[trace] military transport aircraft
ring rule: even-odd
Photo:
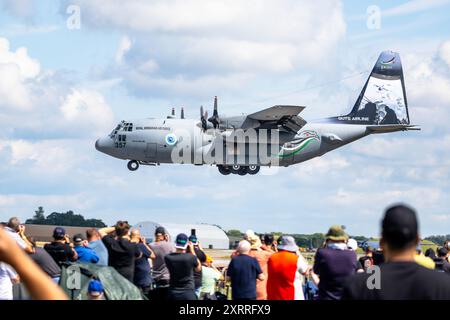
[[[385,133],[421,129],[410,123],[402,67],[399,53],[387,51],[381,53],[354,106],[349,114],[308,122],[298,115],[306,108],[304,106],[278,105],[247,115],[228,117],[219,116],[216,96],[212,116],[208,118],[207,112],[200,108],[200,119],[186,119],[182,108],[180,118],[175,118],[175,109],[168,118],[159,119],[151,118],[123,121],[107,136],[97,140],[95,146],[97,150],[119,159],[128,160],[128,170],[135,171],[141,165],[158,165],[162,163],[187,163],[197,165],[214,164],[222,175],[227,175],[231,173],[241,175],[258,173],[261,166],[289,166],[314,158],[371,134]],[[241,132],[242,139],[237,139],[237,132]]]

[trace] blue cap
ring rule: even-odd
[[[177,235],[175,243],[175,247],[179,249],[183,249],[183,250],[187,248],[188,244],[188,237],[186,234],[182,233]]]
[[[63,238],[66,234],[66,232],[64,228],[60,227],[56,227],[53,232],[53,238],[57,239],[59,238]]]
[[[92,279],[94,280],[91,280],[88,287],[88,291],[90,294],[94,293],[100,294],[104,292],[104,288],[101,282],[98,280]]]

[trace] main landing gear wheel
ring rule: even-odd
[[[137,161],[133,160],[132,160],[128,162],[127,166],[130,171],[136,171],[139,167],[139,163]]]
[[[260,167],[255,165],[251,165],[247,167],[247,173],[251,175],[255,175],[256,174],[260,171]]]
[[[228,166],[218,165],[217,166],[217,167],[219,171],[222,175],[229,175],[231,172],[230,168]]]
[[[243,167],[239,165],[233,165],[232,167],[231,165],[230,171],[231,169],[231,173],[235,174],[239,174],[241,171]]]

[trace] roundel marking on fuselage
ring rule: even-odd
[[[175,145],[177,142],[178,141],[176,135],[172,133],[168,134],[167,134],[165,138],[166,143],[171,146]]]

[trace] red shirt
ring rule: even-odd
[[[293,252],[283,251],[279,251],[271,256],[268,263],[267,300],[304,300],[299,270],[302,273],[306,272],[308,265],[305,259],[301,255],[299,256]]]

